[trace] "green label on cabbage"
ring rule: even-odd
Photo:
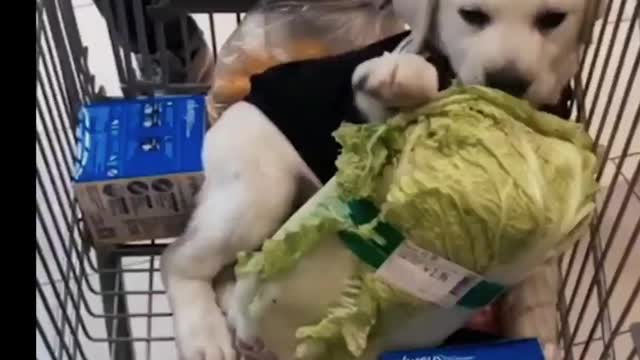
[[[408,240],[392,225],[378,219],[379,211],[374,204],[364,199],[349,202],[350,220],[358,227],[370,226],[372,230],[368,238],[352,231],[341,231],[339,235],[344,244],[362,261],[376,269],[376,275],[390,284],[423,300],[435,303],[445,307],[460,306],[470,308],[485,307],[503,292],[503,286],[483,280],[482,277],[435,254],[413,244]]]

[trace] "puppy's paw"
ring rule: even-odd
[[[545,360],[559,360],[563,358],[563,352],[557,343],[553,342],[543,342],[542,344],[544,356],[545,356]]]
[[[237,358],[231,333],[224,317],[216,305],[212,308],[194,303],[192,307],[181,309],[176,309],[176,339],[179,351],[181,355],[180,360],[236,360]]]
[[[375,99],[388,108],[409,107],[419,105],[435,97],[438,93],[438,75],[435,67],[419,55],[407,53],[387,53],[382,56],[367,61],[359,65],[354,72],[352,79],[352,85],[356,94],[365,94]]]
[[[258,324],[253,315],[254,311],[260,311],[261,301],[257,301],[258,281],[257,277],[253,276],[248,276],[239,280],[236,284],[229,300],[230,306],[227,315],[227,320],[233,330],[236,344],[245,350],[261,350],[262,345],[258,335]]]
[[[554,259],[549,261],[531,273],[521,282],[513,286],[501,301],[502,319],[509,320],[502,323],[505,336],[512,338],[536,338],[540,341],[543,348],[546,360],[556,360],[562,358],[562,351],[559,346],[558,319],[557,315],[558,293],[560,275]]]
[[[277,360],[276,355],[267,349],[262,341],[258,339],[253,340],[251,343],[247,343],[236,336],[235,346],[238,352],[238,355],[242,357],[243,360]]]

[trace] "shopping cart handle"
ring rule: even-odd
[[[256,4],[259,0],[160,0],[157,4],[151,5],[147,8],[150,15],[156,17],[163,17],[166,11],[171,11],[171,13],[175,15],[176,10],[188,13],[234,13],[245,12]]]

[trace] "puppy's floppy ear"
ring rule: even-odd
[[[437,4],[437,0],[392,0],[394,11],[398,17],[407,23],[411,29],[411,35],[408,40],[399,46],[400,51],[416,53],[420,51],[424,45],[428,37]]]
[[[580,36],[580,42],[584,44],[588,44],[591,40],[593,29],[596,22],[604,16],[607,5],[610,0],[585,0],[585,8],[582,26]]]

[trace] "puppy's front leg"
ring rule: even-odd
[[[238,194],[238,185],[222,186],[215,190],[208,188],[184,235],[167,249],[163,255],[162,262],[163,279],[173,314],[175,333],[181,360],[231,360],[236,358],[232,340],[225,318],[217,302],[212,286],[212,280],[225,266],[233,261],[233,255],[230,250],[233,241],[235,246],[249,243],[251,239],[235,227],[248,225],[239,222],[243,209],[243,202],[233,202],[227,197]]]
[[[560,273],[557,264],[557,259],[554,258],[542,265],[521,282],[515,286],[505,295],[500,304],[502,323],[503,329],[507,337],[516,339],[521,338],[538,338],[543,347],[546,360],[558,360],[561,356],[559,346],[557,305],[558,301],[558,289]]]
[[[227,110],[206,135],[204,149],[205,182],[199,194],[199,203],[183,236],[166,249],[162,259],[163,279],[173,313],[176,340],[182,360],[235,360],[237,356],[227,322],[214,293],[212,281],[221,270],[235,261],[238,252],[255,250],[262,241],[273,233],[290,213],[304,190],[311,192],[319,186],[318,182],[283,135],[254,107],[245,103],[238,103]]]
[[[426,61],[422,56],[408,53],[388,53],[364,62],[357,67],[352,77],[356,106],[365,117],[371,122],[380,122],[392,115],[397,109],[418,106],[434,98],[438,93],[438,75],[434,66]]]

